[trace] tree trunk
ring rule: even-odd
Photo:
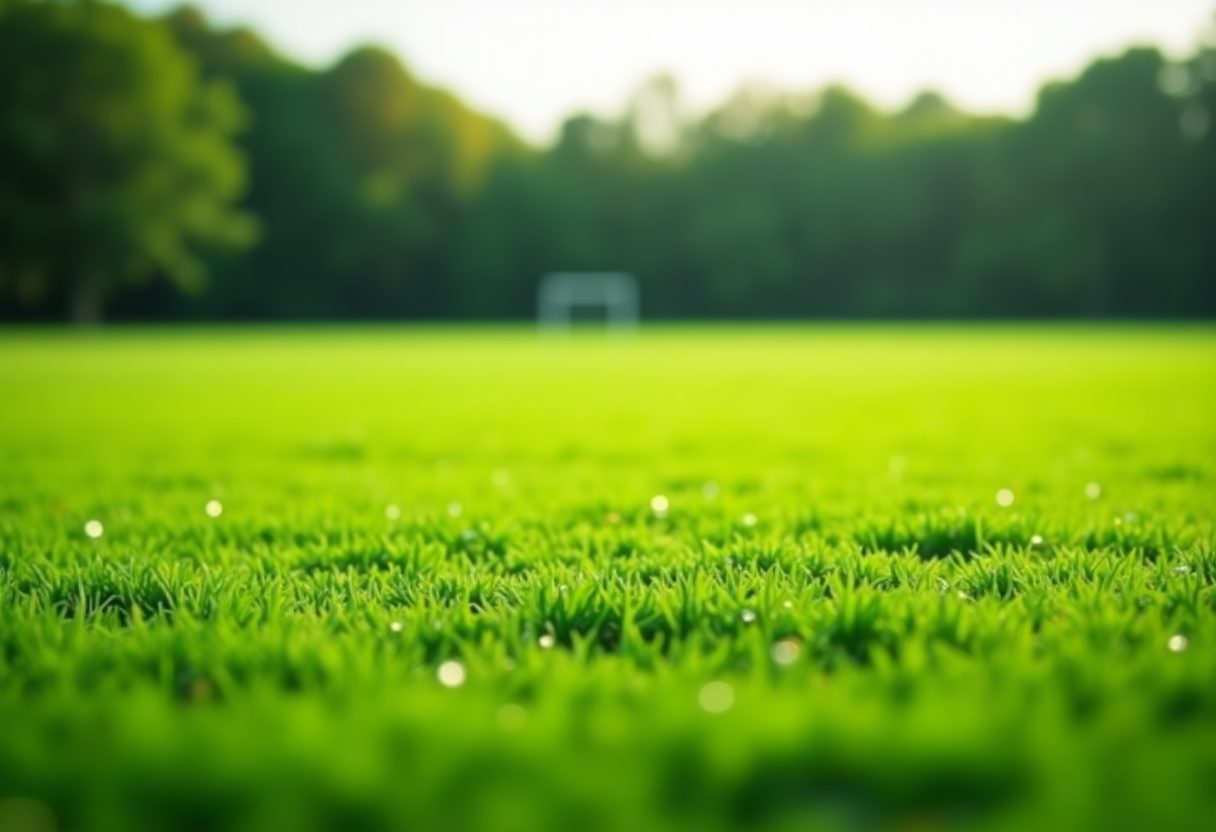
[[[102,320],[102,303],[101,296],[94,285],[82,276],[73,282],[70,301],[70,313],[72,322],[78,326],[91,326],[100,324]]]

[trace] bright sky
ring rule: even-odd
[[[616,114],[639,82],[662,71],[676,76],[689,109],[697,113],[721,102],[744,80],[761,80],[802,92],[840,80],[886,108],[900,106],[919,90],[932,87],[971,111],[1028,113],[1039,85],[1046,79],[1068,77],[1094,57],[1134,43],[1154,43],[1177,55],[1189,51],[1216,11],[1216,0],[193,0],[216,24],[253,26],[285,55],[316,66],[328,64],[354,45],[373,42],[394,50],[421,79],[447,87],[475,107],[504,118],[523,134],[537,140],[550,139],[563,117],[579,110]],[[130,6],[150,13],[176,6],[180,0],[127,0]]]

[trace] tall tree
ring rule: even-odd
[[[231,140],[243,123],[243,112],[232,89],[222,82],[200,82],[192,59],[179,48],[161,23],[138,19],[121,7],[93,1],[0,0],[0,253],[0,294],[26,304],[62,300],[78,322],[99,319],[105,298],[125,284],[162,277],[186,289],[198,288],[207,277],[202,252],[210,246],[242,248],[255,238],[254,218],[233,208],[245,185],[244,161]]]

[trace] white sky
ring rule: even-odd
[[[193,0],[217,25],[251,25],[286,56],[317,66],[328,64],[354,45],[372,42],[392,49],[423,80],[445,86],[475,107],[505,119],[526,137],[547,141],[565,116],[583,110],[615,115],[637,83],[659,72],[671,72],[679,81],[685,102],[698,113],[721,102],[744,80],[762,80],[799,92],[840,80],[882,106],[899,107],[919,90],[932,87],[969,110],[1026,114],[1042,81],[1070,76],[1094,57],[1136,43],[1152,43],[1178,55],[1189,51],[1216,11],[1216,0]],[[149,13],[177,6],[179,0],[127,0],[129,6]]]

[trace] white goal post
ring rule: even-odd
[[[537,304],[538,323],[543,330],[554,331],[569,329],[573,321],[573,310],[577,307],[603,307],[607,327],[611,330],[620,331],[636,328],[639,318],[639,292],[636,278],[632,274],[621,272],[559,272],[545,275],[538,285]]]

